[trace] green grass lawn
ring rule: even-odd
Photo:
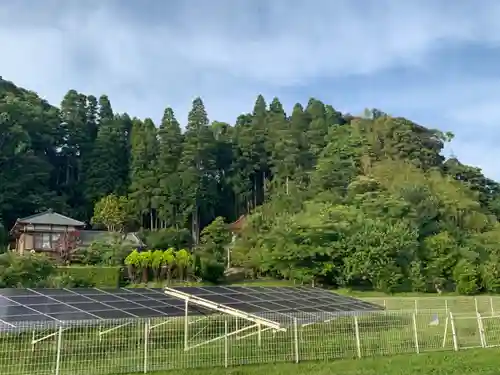
[[[362,360],[352,360],[321,362],[308,362],[297,364],[286,364],[251,366],[232,368],[226,370],[216,369],[206,369],[182,371],[176,371],[175,375],[289,375],[293,374],[314,375],[426,375],[496,375],[500,374],[499,365],[499,350],[491,349],[483,349],[481,350],[470,350],[453,353],[444,352],[416,355],[402,355],[390,357],[381,357]],[[171,375],[173,372],[159,372],[152,375]]]

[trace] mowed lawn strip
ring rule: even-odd
[[[254,366],[250,365],[225,369],[219,368],[192,370],[159,372],[149,373],[153,375],[277,375],[290,375],[294,374],[309,375],[432,375],[500,375],[500,363],[499,359],[500,349],[478,349],[476,350],[466,350],[458,352],[445,352],[415,355],[405,355],[389,357],[381,357],[358,360],[345,360],[325,362],[308,362],[297,364],[288,363],[284,364]]]

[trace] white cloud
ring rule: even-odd
[[[116,109],[143,117],[148,116],[158,119],[166,105],[173,106],[180,119],[184,120],[193,97],[199,94],[205,99],[210,117],[231,121],[239,112],[249,111],[257,94],[285,96],[288,90],[327,78],[342,78],[362,74],[368,76],[397,67],[416,67],[421,70],[433,70],[428,61],[444,46],[477,43],[496,47],[500,40],[500,2],[486,0],[476,3],[464,1],[398,0],[358,1],[245,0],[133,1],[18,0],[14,2],[0,1],[0,43],[1,47],[0,74],[18,84],[35,90],[56,104],[69,88],[97,95],[107,93]],[[484,122],[477,124],[487,126],[491,116],[500,121],[500,114],[494,104],[500,100],[500,92],[491,82],[459,77],[454,81],[435,82],[409,87],[403,82],[377,94],[380,101],[394,108],[408,108],[411,97],[413,109],[442,111],[444,118],[460,123],[477,120],[477,109],[482,108]],[[471,155],[482,147],[465,147],[465,151],[454,151],[468,161],[480,159]],[[481,159],[482,166],[492,174],[494,166]]]

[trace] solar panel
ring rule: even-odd
[[[84,320],[94,320],[153,317],[173,317],[185,315],[185,302],[165,295],[162,289],[98,289],[86,288],[64,289],[0,289],[0,329],[7,324],[11,326],[18,325],[24,322],[40,322],[49,321],[69,324]],[[196,315],[212,313],[211,311],[194,306],[190,308],[189,315]]]
[[[0,330],[7,326],[13,327],[25,324],[45,324],[49,322],[75,324],[79,321],[155,317],[179,317],[185,315],[185,302],[182,298],[165,294],[164,290],[159,288],[103,289],[94,288],[48,289],[0,289]],[[207,287],[179,287],[174,290],[220,306],[225,306],[239,311],[283,324],[290,324],[295,318],[302,324],[325,320],[348,314],[371,311],[382,310],[380,306],[315,288],[294,287],[205,286]],[[190,301],[188,315],[207,315],[216,312]]]
[[[214,287],[178,287],[173,290],[198,297],[203,300],[275,321],[281,324],[290,324],[295,319],[299,320],[301,324],[305,324],[333,319],[338,316],[359,314],[361,312],[366,312],[384,310],[381,306],[369,303],[350,297],[342,296],[319,288],[297,287],[262,287],[238,286],[224,287],[220,286]]]

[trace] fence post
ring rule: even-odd
[[[446,344],[446,342],[448,331],[449,318],[449,314],[446,315],[444,331],[443,335],[442,348],[445,348]]]
[[[418,314],[418,301],[419,300],[415,299],[414,304],[415,314]]]
[[[61,355],[62,337],[62,333],[63,331],[62,326],[59,326],[57,340],[57,347],[56,362],[55,375],[59,375],[60,373]]]
[[[474,297],[475,310],[476,314],[479,314],[478,306],[478,302],[476,297]]]
[[[185,301],[184,322],[184,350],[186,351],[188,350],[189,340],[189,315],[189,299],[188,297]]]
[[[448,305],[448,301],[449,300],[445,299],[445,313],[448,318],[448,312],[449,310]]]
[[[294,342],[294,349],[295,363],[299,363],[299,349],[298,330],[298,325],[297,318],[294,318],[293,324]]]
[[[486,347],[486,340],[485,335],[483,322],[480,313],[477,313],[477,320],[478,328],[480,335],[480,337],[481,347],[484,348]]]
[[[358,358],[361,358],[361,348],[360,337],[359,328],[358,319],[356,315],[354,315],[354,319],[355,331],[356,340],[357,354]]]
[[[491,316],[494,316],[495,315],[495,311],[493,301],[493,297],[490,296],[490,302]]]
[[[456,331],[455,322],[452,312],[449,313],[450,317],[450,320],[452,332],[453,343],[454,351],[458,351],[458,344],[457,335]]]
[[[148,328],[150,327],[149,320],[146,320],[144,326],[144,349],[143,368],[143,372],[146,373],[148,372],[148,349],[149,333],[150,329]]]
[[[224,362],[226,369],[228,366],[228,336],[229,332],[228,323],[227,317],[225,320],[224,333],[225,331],[224,344]]]
[[[414,335],[415,345],[416,353],[418,354],[420,353],[419,346],[418,334],[417,325],[416,315],[415,312],[412,316],[413,321],[413,325]]]

